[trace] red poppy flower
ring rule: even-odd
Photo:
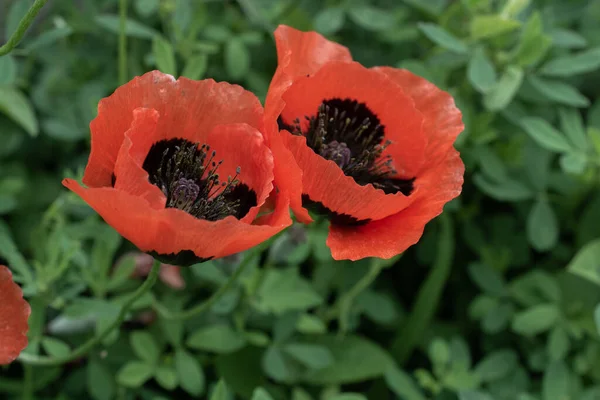
[[[27,345],[28,319],[31,311],[28,303],[23,299],[23,295],[19,286],[13,282],[11,272],[7,267],[0,265],[0,365],[9,363],[13,361]]]
[[[71,179],[65,179],[62,183],[81,197],[123,236],[142,250],[169,264],[188,265],[207,259],[222,257],[245,250],[262,242],[291,224],[288,197],[278,196],[272,213],[258,217],[259,210],[274,187],[273,157],[260,132],[263,122],[263,110],[257,98],[239,86],[211,80],[195,81],[184,78],[176,80],[171,76],[155,71],[134,79],[100,102],[97,117],[91,122],[92,148],[83,179],[84,187]]]
[[[270,86],[265,107],[266,133],[275,158],[288,178],[283,189],[291,196],[291,206],[298,219],[304,222],[311,222],[307,209],[326,215],[331,223],[327,242],[335,259],[360,259],[368,256],[389,258],[400,253],[419,240],[426,223],[442,212],[443,205],[460,194],[463,181],[464,166],[452,143],[463,129],[460,112],[449,94],[408,71],[386,67],[366,68],[353,61],[347,48],[327,40],[315,32],[304,33],[286,26],[280,26],[275,32],[278,56],[278,67]]]

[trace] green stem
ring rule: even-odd
[[[219,288],[215,293],[205,301],[187,310],[179,312],[175,312],[171,311],[156,300],[153,303],[154,308],[160,315],[162,317],[168,320],[185,320],[201,314],[206,311],[221,299],[234,284],[254,258],[260,255],[265,245],[256,248],[252,254],[247,255],[224,285]]]
[[[151,270],[147,279],[132,295],[127,302],[123,305],[117,318],[111,325],[107,327],[98,335],[92,338],[66,356],[57,358],[33,355],[25,353],[21,354],[18,359],[22,362],[26,364],[42,366],[50,366],[61,365],[81,357],[85,355],[106,338],[113,330],[118,329],[124,320],[128,312],[137,300],[151,289],[156,283],[161,263],[155,259]]]
[[[349,291],[345,292],[336,302],[333,306],[327,313],[324,318],[329,321],[337,316],[339,320],[340,334],[348,331],[348,317],[352,306],[356,298],[374,282],[381,272],[387,265],[384,261],[378,258],[372,258],[367,273],[351,287]]]
[[[16,30],[13,34],[4,45],[0,47],[0,56],[6,55],[12,51],[18,44],[42,7],[43,7],[48,0],[36,0],[21,20]]]
[[[119,10],[120,20],[119,37],[118,66],[118,71],[119,83],[122,85],[126,83],[128,75],[127,72],[127,44],[126,31],[127,9],[127,0],[119,0]]]
[[[33,400],[34,393],[35,389],[33,382],[34,382],[34,366],[30,365],[24,365],[24,379],[22,397],[23,400]]]
[[[438,250],[435,262],[426,280],[421,287],[418,294],[412,310],[408,318],[399,330],[391,347],[392,354],[400,365],[404,364],[418,344],[430,323],[436,311],[446,282],[450,274],[454,252],[453,229],[452,221],[448,214],[444,214],[440,217],[441,229],[438,244]]]

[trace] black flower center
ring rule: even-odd
[[[215,221],[230,216],[241,218],[247,214],[249,210],[257,204],[257,198],[255,192],[236,178],[241,171],[238,166],[235,176],[224,179],[220,178],[218,170],[223,161],[216,161],[217,153],[205,144],[201,145],[182,139],[168,139],[153,144],[143,164],[143,168],[148,172],[150,183],[160,188],[167,198],[166,207],[180,209],[200,219]]]
[[[393,165],[393,161],[389,155],[383,155],[384,150],[392,143],[385,139],[385,126],[381,124],[379,118],[364,104],[355,100],[334,98],[322,102],[314,116],[304,116],[308,123],[306,130],[302,131],[300,119],[295,119],[290,126],[280,118],[280,129],[285,129],[296,135],[302,135],[306,137],[308,146],[317,154],[336,163],[342,170],[344,174],[353,178],[357,184],[362,185],[372,184],[376,188],[383,190],[387,194],[394,194],[400,192],[407,196],[412,192],[414,179],[402,179],[394,177],[397,173]]]

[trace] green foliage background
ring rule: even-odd
[[[187,398],[274,400],[449,399],[472,400],[600,400],[600,213],[600,0],[237,0],[129,0],[128,5],[128,79],[151,69],[195,79],[211,78],[239,83],[263,99],[277,62],[271,32],[281,23],[305,30],[314,29],[349,47],[355,58],[366,66],[389,65],[411,70],[454,94],[467,126],[456,143],[467,167],[463,195],[448,205],[444,214],[429,225],[421,242],[393,261],[334,262],[325,244],[326,223],[291,229],[273,240],[261,258],[246,258],[250,264],[235,285],[205,312],[188,319],[172,319],[174,310],[183,310],[208,298],[244,261],[235,256],[182,270],[187,286],[179,292],[162,284],[136,302],[125,324],[87,354],[63,366],[31,366],[26,358],[0,370],[0,399],[158,399]],[[81,177],[89,149],[89,122],[95,115],[97,102],[118,86],[118,5],[116,0],[52,0],[46,5],[19,47],[0,61],[0,262],[9,265],[32,305],[29,353],[61,358],[114,321],[127,295],[142,283],[129,278],[135,263],[129,255],[114,269],[115,259],[133,248],[59,183],[64,176]],[[0,0],[0,37],[9,38],[32,0]]]

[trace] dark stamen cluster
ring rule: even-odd
[[[316,116],[305,116],[309,126],[303,133],[299,119],[294,120],[292,125],[279,124],[283,128],[288,129],[292,134],[305,136],[307,140],[307,145],[316,153],[327,159],[334,161],[343,171],[345,175],[352,177],[358,184],[363,185],[371,184],[375,187],[382,190],[387,194],[401,192],[408,196],[412,190],[412,180],[406,180],[394,178],[397,173],[393,165],[393,161],[389,155],[383,155],[384,150],[392,143],[388,140],[384,140],[384,127],[378,118],[366,105],[355,100],[333,98],[335,99],[324,100],[318,108]]]
[[[221,219],[231,215],[241,218],[247,213],[250,208],[256,205],[256,194],[237,179],[240,170],[239,166],[235,176],[222,180],[217,172],[222,161],[215,161],[216,152],[205,144],[201,145],[182,139],[171,139],[157,142],[151,148],[144,162],[143,167],[148,173],[150,182],[161,189],[167,198],[166,207],[178,208],[198,218],[213,221]]]

